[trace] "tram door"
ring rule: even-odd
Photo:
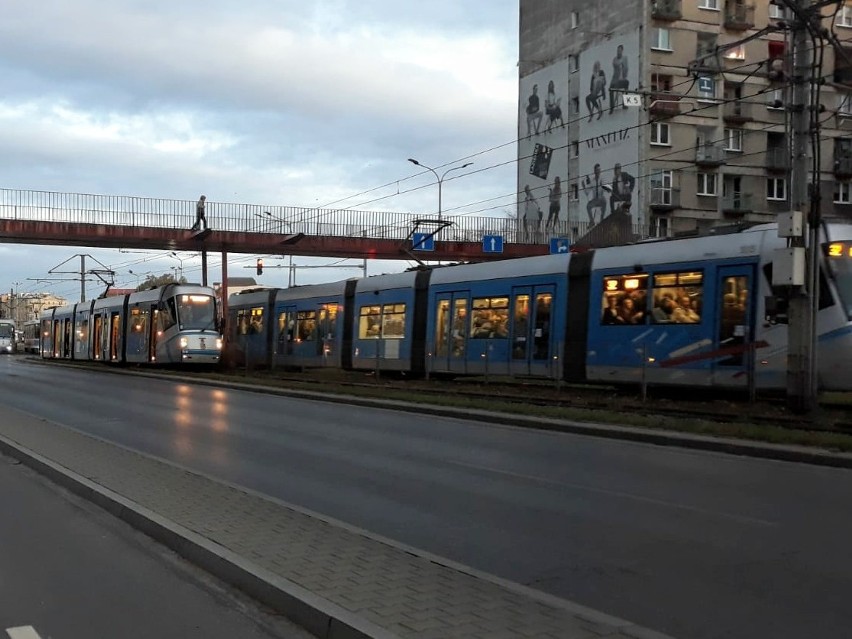
[[[92,358],[95,360],[101,360],[103,351],[102,344],[103,318],[100,314],[96,314],[93,319],[93,334],[92,345],[93,351]]]
[[[465,361],[467,350],[467,342],[469,331],[467,295],[462,293],[446,293],[437,296],[435,331],[434,342],[435,346],[432,360],[431,369],[440,372],[466,372]]]
[[[118,361],[119,359],[120,325],[120,315],[117,313],[112,313],[110,319],[109,355],[110,361]]]
[[[160,329],[160,313],[155,304],[150,307],[150,312],[148,348],[148,362],[154,362],[157,360],[157,340]]]
[[[556,347],[553,343],[552,316],[552,305],[555,291],[553,286],[520,287],[513,289],[511,302],[512,324],[510,337],[511,341],[511,373],[519,375],[552,375],[553,356],[556,352]]]
[[[753,339],[753,311],[752,304],[754,289],[754,268],[750,265],[724,267],[720,268],[718,274],[716,308],[718,323],[715,348],[720,350],[726,355],[714,363],[714,372],[724,375],[723,381],[727,384],[736,379],[741,379],[744,385],[748,382],[748,375],[735,375],[739,372],[748,373],[749,369],[753,370],[754,353],[750,346]]]

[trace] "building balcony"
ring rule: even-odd
[[[717,166],[725,163],[726,159],[726,154],[723,145],[719,143],[714,143],[710,144],[701,144],[696,147],[696,156],[695,163],[701,166]]]
[[[725,122],[739,124],[753,120],[752,111],[752,104],[740,101],[726,103],[724,106],[723,118]]]
[[[722,213],[726,215],[742,215],[753,211],[752,206],[752,193],[732,192],[722,196]]]
[[[680,114],[680,102],[681,96],[669,93],[653,93],[651,97],[651,102],[649,108],[650,114],[661,117],[672,117]]]
[[[650,207],[657,212],[662,212],[669,211],[680,208],[680,190],[668,187],[652,187],[650,190]]]
[[[746,30],[754,27],[754,6],[742,4],[742,3],[730,0],[726,0],[725,6],[724,27],[729,30],[740,31]]]
[[[786,148],[768,148],[765,154],[765,166],[767,171],[776,172],[785,172],[790,170],[791,166],[790,151]]]
[[[659,20],[670,21],[679,20],[682,16],[680,0],[652,0],[651,7],[651,12],[652,18]]]
[[[842,153],[835,153],[834,160],[834,175],[839,178],[846,179],[852,177],[852,157]]]

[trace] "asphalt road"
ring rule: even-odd
[[[59,488],[9,457],[0,458],[0,637],[75,639],[114,637],[124,639],[235,639],[306,639],[312,635],[262,610],[258,605],[230,589],[100,509]]]
[[[852,471],[483,424],[430,416],[293,399],[169,381],[29,364],[11,357],[0,363],[0,385],[7,390],[1,402],[309,508],[395,539],[685,639],[841,637],[852,627],[852,609],[846,601],[852,589],[852,560],[848,551],[852,522]]]

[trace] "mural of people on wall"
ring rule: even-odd
[[[592,176],[586,175],[583,180],[583,189],[587,200],[586,209],[590,226],[595,224],[606,216],[607,203],[605,194],[609,190],[604,183],[601,174],[601,168],[599,163],[595,163]]]
[[[526,107],[527,123],[527,137],[531,137],[533,128],[536,135],[540,133],[540,127],[543,115],[541,110],[540,99],[538,95],[538,85],[534,84],[532,88],[532,93],[528,98],[528,102]]]
[[[611,187],[610,206],[611,213],[620,212],[628,212],[632,203],[632,196],[635,186],[636,181],[634,177],[627,172],[623,171],[620,163],[615,163],[613,171],[613,179]]]
[[[623,93],[629,89],[628,70],[628,60],[623,54],[624,46],[619,44],[617,48],[616,55],[612,62],[613,71],[609,88],[609,93],[610,103],[609,114],[612,114],[617,104],[621,105],[623,109],[629,108],[623,104]]]
[[[586,96],[585,101],[589,114],[588,122],[592,120],[595,111],[597,110],[599,120],[603,114],[603,110],[602,101],[606,101],[606,76],[599,61],[595,61],[590,81],[590,87],[589,94]]]
[[[545,102],[545,111],[548,117],[546,132],[550,132],[553,127],[558,121],[560,126],[564,126],[564,124],[561,107],[561,96],[557,95],[555,87],[554,81],[550,80],[548,84],[548,90]]]

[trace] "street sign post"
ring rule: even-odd
[[[434,251],[434,236],[429,233],[413,233],[412,238],[412,250],[427,251]]]
[[[566,238],[550,238],[550,254],[566,254],[570,252],[570,240]]]
[[[502,253],[504,240],[503,236],[497,235],[484,235],[482,244],[484,253]]]
[[[641,94],[631,93],[623,93],[623,100],[622,105],[629,107],[642,107],[642,98]]]

